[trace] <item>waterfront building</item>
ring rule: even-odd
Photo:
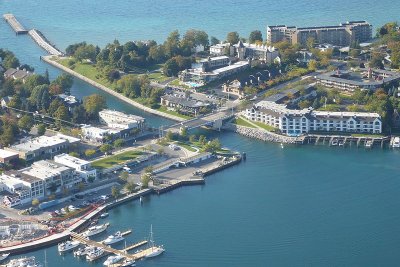
[[[300,27],[281,25],[267,27],[267,43],[271,44],[282,41],[287,41],[292,44],[297,44],[306,45],[309,38],[313,38],[317,43],[322,44],[326,43],[339,46],[349,46],[352,42],[356,41],[360,43],[372,39],[372,25],[365,21],[350,21],[334,26]]]
[[[242,41],[238,41],[240,42],[234,46],[236,55],[239,59],[240,60],[250,59],[255,60],[260,60],[270,64],[274,63],[277,58],[279,58],[279,50],[274,47],[260,44],[260,45],[255,44],[243,43]]]
[[[98,143],[103,143],[106,137],[118,132],[119,131],[115,131],[113,132],[109,129],[102,128],[96,127],[90,125],[86,125],[81,127],[82,137],[84,140],[91,141]]]
[[[185,114],[197,115],[200,111],[202,108],[206,108],[210,106],[210,104],[204,102],[189,98],[181,97],[170,95],[163,95],[165,96],[161,96],[161,105],[166,107],[172,110],[178,111]]]
[[[354,112],[340,112],[318,111],[311,108],[299,110],[293,109],[288,109],[286,105],[264,100],[256,104],[245,111],[245,117],[250,120],[264,123],[278,129],[282,134],[289,135],[299,135],[314,132],[344,132],[367,133],[378,134],[382,132],[382,123],[380,115],[376,113]]]
[[[391,71],[376,69],[360,69],[356,71],[343,71],[339,70],[326,73],[316,76],[317,84],[330,88],[334,88],[346,91],[352,92],[357,89],[366,90],[375,90],[390,85],[397,85],[400,80],[400,73]]]
[[[56,192],[61,192],[62,188],[70,188],[78,184],[82,181],[81,177],[75,173],[75,169],[53,161],[47,160],[42,160],[34,163],[29,167],[17,171],[17,173],[27,176],[36,178],[42,180],[44,184],[45,191],[45,195],[49,195]],[[52,191],[52,187],[56,187],[56,191]]]
[[[100,122],[106,125],[110,128],[126,130],[124,129],[140,129],[142,130],[145,126],[145,120],[143,117],[137,116],[130,114],[125,114],[125,113],[113,110],[106,109],[99,112],[99,116]]]
[[[210,46],[210,55],[215,56],[232,55],[234,54],[234,47],[229,43],[221,43],[219,44],[218,44]]]
[[[79,142],[80,139],[60,134],[53,136],[41,136],[23,141],[17,144],[4,148],[5,150],[13,152],[18,153],[20,158],[30,162],[40,159],[48,159],[52,158],[56,155],[67,151],[70,145]]]
[[[97,176],[96,169],[92,167],[90,162],[76,157],[71,156],[67,154],[63,153],[54,157],[55,162],[69,167],[75,169],[76,174],[77,174],[83,179],[88,182],[88,178],[91,177],[96,178]]]
[[[226,66],[212,70],[208,70],[204,68],[197,68],[184,70],[180,72],[179,76],[179,80],[182,82],[191,84],[195,83],[197,85],[204,85],[210,82],[222,79],[229,76],[239,73],[249,68],[250,66],[249,62],[245,61],[240,61],[235,63],[231,63]],[[207,64],[203,64],[203,66],[207,66]]]
[[[44,184],[43,180],[21,173],[17,171],[12,171],[4,173],[0,176],[0,192],[3,196],[2,203],[7,206],[10,207],[16,206],[22,204],[26,204],[31,203],[32,199],[36,198],[40,199],[44,197]]]

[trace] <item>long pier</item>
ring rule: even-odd
[[[149,254],[154,250],[154,246],[137,252],[133,254],[129,254],[128,251],[136,248],[146,244],[148,241],[145,240],[132,245],[126,248],[121,250],[115,249],[102,243],[84,238],[82,235],[72,232],[71,237],[83,244],[84,244],[95,247],[100,247],[110,254],[120,255],[126,258],[131,260],[135,260],[135,261],[145,257]]]
[[[48,41],[41,32],[35,29],[33,29],[28,32],[29,34],[36,43],[45,50],[51,55],[58,56],[63,56],[64,54]]]
[[[4,14],[3,17],[5,20],[12,28],[16,33],[17,35],[20,34],[24,34],[28,33],[28,29],[27,31],[16,18],[13,14]]]

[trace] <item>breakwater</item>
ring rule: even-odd
[[[42,56],[42,60],[51,65],[62,70],[87,83],[101,90],[106,92],[131,105],[142,110],[150,113],[156,115],[177,121],[186,121],[183,118],[169,114],[156,110],[152,109],[137,102],[105,86],[86,77],[72,70],[53,60],[51,56]]]
[[[28,32],[22,25],[15,17],[13,14],[4,14],[3,17],[8,24],[10,25],[17,35],[20,34],[25,34]]]
[[[233,131],[241,135],[251,138],[258,139],[264,141],[280,143],[293,144],[300,142],[302,143],[301,139],[297,137],[290,137],[277,134],[260,129],[255,128],[251,128],[234,124],[230,123],[229,123],[223,128],[227,130]]]
[[[33,29],[28,32],[28,33],[37,44],[51,55],[59,56],[63,56],[63,53],[54,46],[56,45],[51,44],[49,40],[39,31],[35,29]]]

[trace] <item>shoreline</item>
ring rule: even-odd
[[[172,120],[180,122],[187,120],[174,115],[169,114],[156,110],[152,109],[137,102],[103,85],[84,76],[78,73],[71,69],[66,67],[59,63],[51,59],[53,55],[48,56],[41,56],[41,59],[45,62],[79,79],[97,88],[133,106],[146,112],[166,118]]]

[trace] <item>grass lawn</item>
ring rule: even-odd
[[[239,118],[235,118],[232,123],[235,124],[240,125],[238,126],[243,126],[251,128],[255,128],[254,126],[242,118],[238,117]]]
[[[275,131],[276,129],[276,128],[266,124],[259,122],[253,122],[253,123],[262,128],[268,131]]]
[[[115,165],[124,163],[125,162],[136,158],[142,154],[142,152],[137,150],[130,150],[132,151],[128,151],[118,154],[114,155],[92,162],[92,167],[99,169],[109,168]]]
[[[115,89],[115,86],[104,78],[102,78],[100,74],[94,65],[87,63],[81,63],[77,62],[73,65],[76,67],[72,69],[82,75],[101,84],[110,88]],[[63,59],[58,61],[58,64],[59,63],[66,67],[71,68],[71,67],[67,65],[70,59]]]
[[[192,117],[182,114],[178,113],[178,112],[173,110],[169,110],[164,106],[160,106],[157,110],[161,111],[162,112],[176,116],[184,119],[188,119],[192,118]]]
[[[190,87],[184,84],[180,84],[180,83],[179,79],[176,79],[170,82],[169,83],[170,86],[175,86],[180,87],[186,89],[190,89]]]
[[[192,152],[196,152],[197,150],[192,147],[188,144],[181,142],[177,142],[177,145],[181,146],[188,150]]]
[[[154,81],[163,82],[169,79],[170,78],[164,75],[160,72],[152,72],[154,73],[149,73],[148,76],[150,80]]]

